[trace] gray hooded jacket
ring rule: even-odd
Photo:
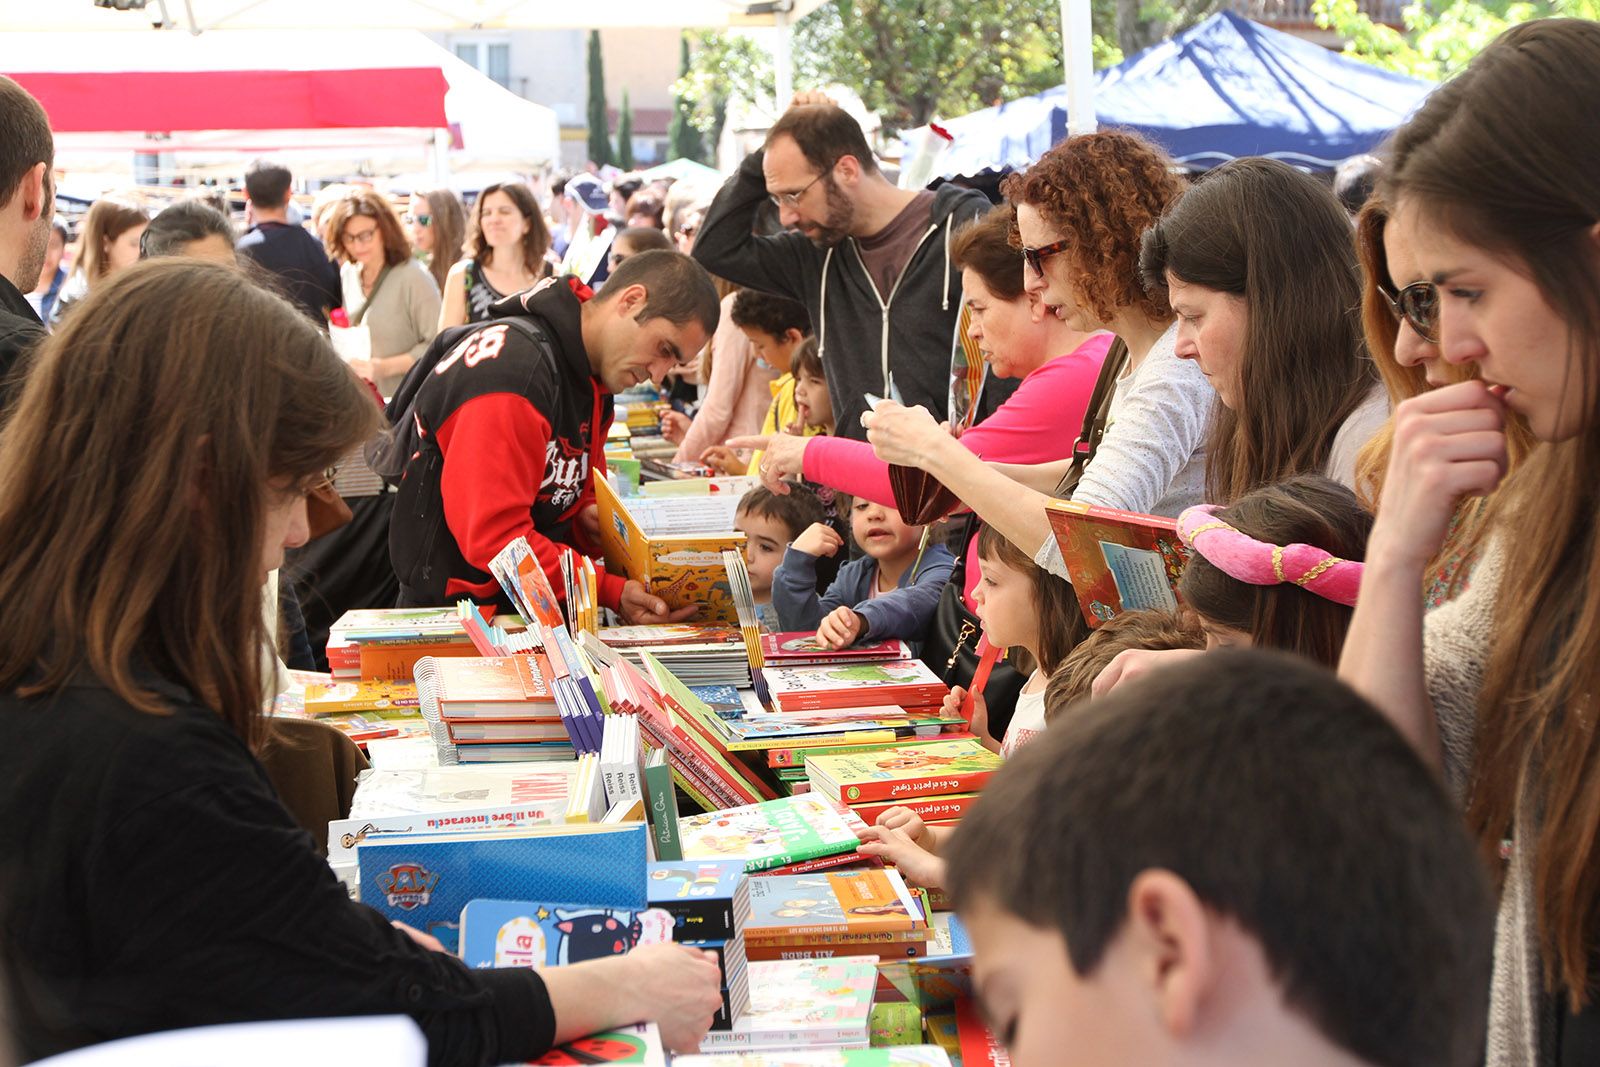
[[[864,394],[889,397],[889,377],[907,405],[924,405],[940,419],[947,418],[962,294],[960,275],[950,264],[949,249],[954,229],[986,214],[991,204],[981,192],[946,183],[936,190],[929,227],[891,292],[880,293],[865,267],[853,237],[831,248],[820,248],[800,232],[753,236],[756,214],[768,196],[762,169],[762,151],[747,157],[717,195],[701,225],[692,255],[710,272],[734,283],[797,300],[808,308],[823,361],[839,437],[865,439],[859,417],[866,407]],[[1017,383],[986,378],[979,406],[980,417],[999,406]]]

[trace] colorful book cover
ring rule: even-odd
[[[744,873],[744,865],[740,860],[658,861],[649,864],[647,893],[650,906],[667,912],[675,918],[678,941],[724,940],[737,936],[748,919],[750,910],[749,895],[752,880]]]
[[[806,860],[855,852],[866,825],[849,809],[825,797],[812,793],[691,816],[680,820],[680,838],[684,860],[721,859],[740,859],[749,873]]]
[[[902,1045],[894,1047],[858,1049],[823,1049],[749,1052],[730,1054],[676,1056],[673,1061],[674,1067],[951,1067],[951,1060],[944,1050],[937,1046]]]
[[[621,955],[640,945],[671,943],[674,921],[667,912],[653,908],[640,911],[567,904],[475,899],[463,908],[460,919],[461,959],[471,968],[522,967],[538,969]]]
[[[544,571],[525,537],[517,537],[490,561],[490,571],[525,620],[549,627],[563,627],[565,620],[554,591]]]
[[[335,713],[384,711],[396,709],[417,709],[420,703],[414,683],[377,681],[325,683],[310,683],[305,686],[305,709],[308,714],[319,715]]]
[[[1002,757],[973,740],[954,744],[908,744],[887,752],[812,757],[806,764],[812,787],[821,793],[848,803],[898,800],[902,798],[978,791],[1003,763]]]
[[[1052,499],[1045,508],[1087,623],[1094,628],[1124,610],[1152,609],[1174,611],[1179,607],[1178,582],[1190,553],[1179,537],[1174,519],[1093,506],[1079,502]]]
[[[724,625],[693,623],[670,624],[636,624],[601,628],[596,635],[608,646],[618,649],[649,647],[710,645],[717,646],[742,643],[742,636],[737,628]]]
[[[610,1064],[643,1067],[666,1067],[666,1054],[655,1023],[643,1023],[597,1034],[562,1045],[536,1060],[529,1062],[534,1067],[571,1067],[582,1064]]]
[[[880,963],[880,979],[926,1012],[936,1012],[951,1007],[959,998],[971,998],[974,994],[972,971],[973,956],[970,941],[958,917],[951,912],[933,914],[926,956],[917,959]]]
[[[466,636],[455,607],[354,609],[346,612],[331,626],[331,633],[343,640],[356,642],[432,638],[454,638],[465,640]]]
[[[706,534],[652,537],[645,533],[604,478],[594,480],[600,525],[600,540],[608,570],[640,581],[675,609],[691,605],[701,608],[696,621],[738,623],[738,619],[721,553],[727,549],[743,550],[745,539],[741,533]]]
[[[778,666],[764,669],[763,674],[775,704],[784,712],[851,706],[895,704],[907,707],[939,704],[949,688],[920,660],[894,661],[827,666],[790,667]]]
[[[978,799],[981,794],[975,792],[923,797],[909,797],[898,800],[850,805],[867,824],[872,825],[881,814],[894,807],[904,807],[914,812],[926,822],[947,822],[960,819]]]
[[[926,941],[927,923],[900,874],[895,870],[871,869],[792,876],[764,876],[750,880],[751,917],[744,929],[747,943],[797,943],[816,939],[821,935],[849,935],[862,938],[892,933],[913,934]]]
[[[548,717],[553,711],[554,698],[548,681],[544,678],[532,657],[517,655],[504,657],[479,657],[433,660],[418,664],[417,675],[419,691],[425,700],[431,695],[442,717],[470,715],[525,718]],[[431,688],[431,693],[422,691],[424,686]]]
[[[725,720],[739,719],[744,713],[745,705],[739,689],[732,685],[719,684],[692,686],[686,687],[718,718]]]
[[[816,756],[846,753],[863,753],[883,751],[899,747],[906,743],[904,739],[882,740],[854,736],[840,739],[836,744],[811,748],[781,749],[769,749],[767,763],[770,768],[803,768],[807,760]],[[972,739],[974,735],[964,732],[952,732],[921,740],[920,744],[944,743]]]
[[[638,911],[646,908],[646,832],[643,824],[530,826],[499,831],[369,838],[357,847],[362,901],[386,917],[429,932],[455,953],[461,910],[473,899],[583,900],[601,906]]]
[[[914,653],[904,641],[896,640],[863,643],[842,649],[829,649],[818,643],[816,633],[811,631],[764,633],[761,640],[764,659],[775,666],[823,665],[911,659]]]
[[[361,680],[374,680],[394,682],[410,682],[414,680],[418,663],[423,659],[430,658],[437,660],[479,657],[479,651],[470,641],[464,638],[458,642],[429,641],[417,643],[366,642],[359,645],[358,676]]]
[[[713,1031],[701,1043],[702,1051],[753,1049],[780,1049],[826,1045],[867,1046],[869,1019],[877,983],[876,957],[866,956],[839,959],[753,962],[748,965],[750,1006],[729,1032]]]
[[[668,744],[669,754],[691,763],[695,771],[710,775],[720,782],[726,794],[750,802],[775,798],[776,794],[768,784],[751,769],[732,760],[714,725],[720,721],[677,677],[648,651],[641,654],[656,693],[664,700],[659,714],[648,713],[647,718],[655,727],[657,732]]]
[[[1003,1043],[987,1027],[978,1008],[972,1000],[964,998],[956,1001],[955,1010],[961,1058],[963,1067],[1010,1067],[1009,1055]]]

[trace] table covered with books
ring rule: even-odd
[[[639,578],[670,603],[696,603],[703,609],[693,622],[651,626],[602,626],[592,563],[568,553],[559,599],[525,540],[508,545],[491,567],[518,614],[498,617],[467,602],[450,608],[353,611],[334,625],[328,646],[329,675],[297,674],[276,712],[324,720],[366,747],[373,766],[360,777],[348,817],[329,824],[328,861],[351,895],[388,917],[435,936],[470,967],[556,967],[669,940],[713,952],[722,969],[723,1005],[698,1054],[670,1057],[680,1067],[746,1064],[985,1064],[1005,1061],[971,1001],[971,955],[964,931],[942,899],[857,849],[866,827],[891,806],[906,806],[933,826],[958,821],[1001,761],[941,708],[948,688],[900,641],[825,651],[811,635],[760,632],[737,532],[683,528],[691,511],[714,525],[732,516],[710,490],[636,497],[601,491],[608,568]],[[652,1025],[588,1037],[539,1063],[669,1063]]]

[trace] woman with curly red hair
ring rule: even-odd
[[[1008,178],[1003,190],[1016,209],[1015,237],[1025,283],[1060,319],[1085,331],[1108,329],[1118,338],[1101,371],[1100,440],[1075,447],[1078,458],[1030,466],[988,463],[955,441],[925,410],[884,403],[864,418],[879,459],[926,469],[1014,544],[1036,551],[1038,563],[1064,578],[1066,574],[1043,507],[1053,494],[1128,511],[1172,515],[1202,500],[1205,469],[1204,440],[1216,395],[1196,365],[1175,357],[1176,327],[1164,294],[1146,293],[1138,269],[1141,237],[1179,197],[1185,187],[1169,157],[1136,134],[1111,131],[1069,138],[1048,151],[1027,172]],[[1076,433],[1080,424],[1062,425],[1062,433]]]

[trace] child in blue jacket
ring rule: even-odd
[[[906,525],[896,509],[859,498],[850,508],[851,533],[865,555],[844,565],[824,595],[817,596],[815,571],[819,557],[833,557],[844,547],[841,535],[824,523],[814,523],[792,542],[772,578],[772,601],[784,632],[816,628],[819,644],[829,648],[842,648],[862,640],[918,639],[926,630],[955,561],[944,546],[930,544],[917,558],[924,527]]]

